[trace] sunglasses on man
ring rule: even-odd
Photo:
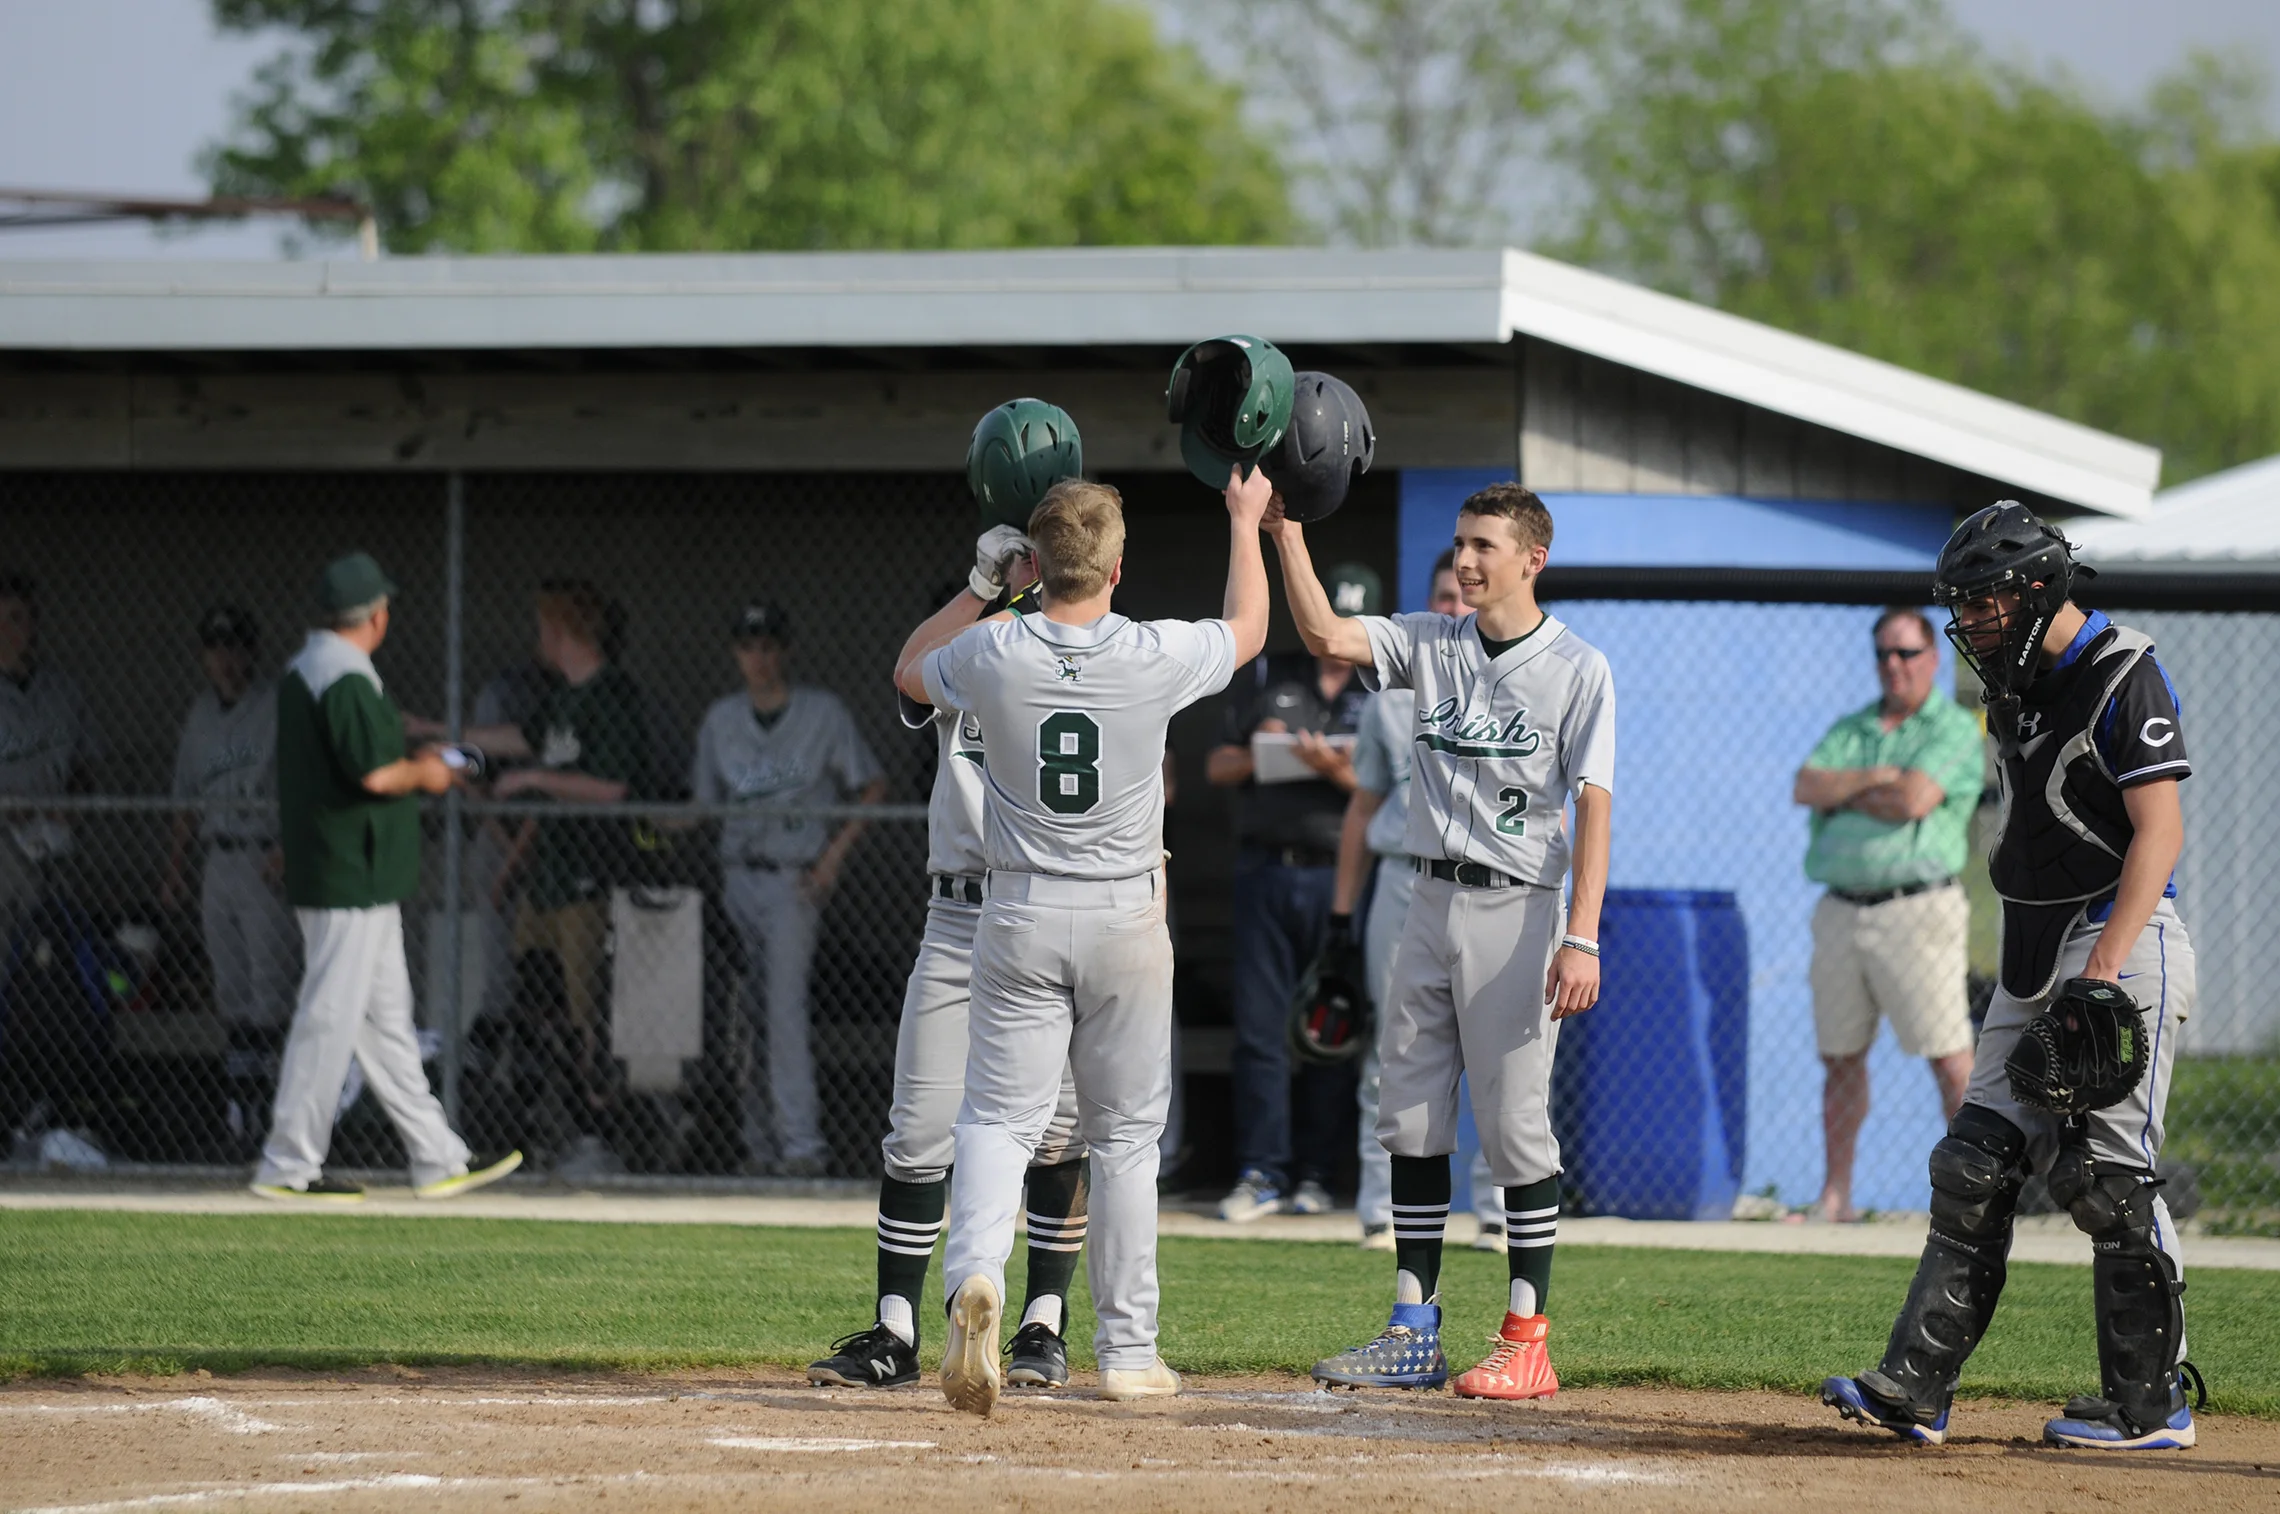
[[[1897,658],[1905,662],[1910,662],[1933,651],[1930,647],[1914,648],[1887,646],[1879,646],[1875,648],[1876,657],[1879,663],[1889,658]]]

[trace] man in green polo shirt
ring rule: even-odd
[[[280,1070],[271,1127],[252,1189],[264,1197],[301,1202],[357,1202],[363,1190],[322,1174],[337,1107],[352,1057],[404,1140],[416,1196],[445,1198],[503,1177],[521,1163],[520,1152],[476,1165],[428,1086],[417,1047],[399,904],[418,888],[420,832],[416,794],[445,792],[457,779],[445,751],[431,746],[406,756],[402,717],[386,694],[370,657],[387,635],[393,585],[370,555],[356,552],[329,565],[318,586],[326,627],[314,630],[279,682],[276,763],[286,893],[306,944],[304,976]]]
[[[1984,735],[1978,720],[1934,688],[1939,662],[1932,625],[1919,610],[1893,607],[1872,628],[1881,697],[1838,721],[1817,745],[1795,779],[1794,799],[1812,810],[1805,873],[1827,888],[1813,915],[1812,991],[1818,1048],[1825,1067],[1826,1182],[1818,1204],[1824,1219],[1857,1220],[1851,1197],[1855,1145],[1869,1106],[1867,1055],[1880,1016],[1889,1020],[1903,1051],[1929,1059],[1947,1116],[1953,1118],[1969,1082],[1973,1040],[1966,995],[1968,903],[1957,876],[1966,861],[1969,823],[1982,789]]]

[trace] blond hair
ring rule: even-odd
[[[1029,518],[1027,533],[1035,547],[1039,574],[1049,599],[1066,602],[1090,599],[1105,589],[1124,548],[1125,532],[1120,493],[1108,485],[1070,478],[1052,486]]]
[[[563,633],[599,651],[604,646],[608,630],[609,606],[605,597],[595,585],[581,580],[550,580],[542,585],[536,597],[536,609],[539,620],[554,626]]]
[[[1541,546],[1548,550],[1553,540],[1553,523],[1550,513],[1539,497],[1517,483],[1499,483],[1480,490],[1465,499],[1459,513],[1503,518],[1510,522],[1523,551]]]

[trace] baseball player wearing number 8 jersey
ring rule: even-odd
[[[1164,913],[1162,761],[1169,718],[1221,688],[1264,644],[1268,593],[1257,530],[1272,489],[1259,472],[1239,484],[1232,473],[1226,493],[1232,540],[1223,620],[1134,622],[1110,611],[1125,539],[1120,497],[1112,488],[1074,480],[1055,485],[1028,521],[1044,589],[1043,613],[975,627],[927,656],[900,681],[906,694],[978,718],[986,747],[985,900],[975,949],[965,1096],[955,1129],[957,1173],[943,1273],[951,1304],[942,1386],[955,1407],[986,1415],[994,1406],[1004,1263],[1011,1248],[1022,1175],[1052,1115],[1064,1060],[1071,1066],[1092,1167],[1088,1273],[1098,1317],[1095,1344],[1103,1396],[1115,1400],[1177,1393],[1180,1379],[1157,1356],[1155,1251],[1158,1148],[1170,1093],[1172,954]]]
[[[929,895],[924,933],[908,982],[899,1024],[889,1129],[881,1144],[883,1167],[877,1221],[878,1314],[874,1326],[837,1341],[831,1356],[810,1365],[809,1380],[819,1386],[892,1387],[914,1383],[918,1374],[916,1305],[944,1219],[953,1157],[952,1127],[964,1090],[973,950],[981,912],[985,747],[975,717],[921,704],[897,691],[905,725],[934,728],[938,754],[928,817]],[[1085,1236],[1084,1147],[1076,1135],[1075,1093],[1064,1069],[1059,1099],[1026,1175],[1029,1261],[1023,1323],[1010,1344],[1009,1383],[1052,1388],[1066,1383],[1066,1295]],[[912,633],[897,664],[900,671],[971,625],[1003,590],[1010,566],[1027,558],[1028,542],[1015,527],[1000,525],[982,533],[969,585]]]
[[[1344,1386],[1436,1387],[1447,1381],[1436,1290],[1450,1193],[1460,1074],[1470,1074],[1474,1116],[1493,1181],[1505,1191],[1510,1278],[1508,1310],[1490,1356],[1455,1381],[1460,1396],[1542,1398],[1558,1389],[1546,1349],[1546,1301],[1559,1204],[1560,1151],[1548,1115],[1559,1020],[1593,1007],[1599,994],[1597,927],[1607,874],[1616,706],[1606,659],[1536,604],[1534,589],[1553,539],[1550,514],[1529,490],[1503,483],[1469,496],[1457,517],[1453,562],[1468,614],[1337,617],[1313,572],[1299,525],[1271,520],[1297,628],[1313,653],[1354,661],[1372,687],[1415,689],[1407,850],[1420,874],[1399,947],[1384,1032],[1378,1136],[1391,1155],[1397,1293],[1389,1324],[1373,1341],[1316,1365],[1316,1379]],[[1572,847],[1562,818],[1571,795],[1577,816]],[[1573,864],[1573,904],[1560,896]]]

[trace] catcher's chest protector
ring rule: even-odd
[[[2039,678],[2011,715],[1998,708],[1991,719],[2007,810],[2004,830],[1991,859],[1991,879],[2004,904],[2000,977],[2006,991],[2022,999],[2037,998],[2054,982],[2058,951],[2084,904],[2110,895],[2119,881],[2124,854],[2134,833],[2121,792],[2093,744],[2094,724],[2130,671],[2153,648],[2150,639],[2135,630],[2110,625],[2066,668]]]

